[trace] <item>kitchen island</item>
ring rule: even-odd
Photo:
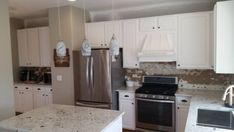
[[[187,121],[185,129],[185,132],[233,132],[233,130],[219,128],[213,127],[209,127],[201,126],[197,125],[197,121],[198,109],[218,110],[223,111],[233,111],[233,109],[229,108],[223,106],[222,96],[224,92],[225,91],[219,90],[204,90],[186,89],[179,89],[176,94],[179,95],[187,95],[192,96],[189,111]]]
[[[64,132],[118,132],[122,132],[122,117],[124,113],[117,111],[100,109],[83,107],[63,105],[52,104],[45,107],[39,108],[23,114],[18,116],[16,116],[0,122],[0,131],[7,130],[7,132]]]

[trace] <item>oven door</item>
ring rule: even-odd
[[[137,128],[149,129],[154,130],[170,132],[174,132],[175,130],[175,101],[161,100],[144,99],[140,98],[136,98],[136,122]]]

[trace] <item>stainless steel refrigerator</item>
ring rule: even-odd
[[[91,56],[87,57],[88,56],[82,56],[81,51],[74,51],[73,53],[74,75],[75,95],[75,99],[76,105],[80,106],[91,107],[110,109],[117,109],[117,100],[118,102],[117,96],[115,90],[118,88],[122,87],[124,84],[124,71],[122,67],[122,51],[120,51],[120,55],[117,56],[113,58],[109,53],[109,49],[93,49],[91,53]]]

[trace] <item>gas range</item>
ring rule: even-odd
[[[178,88],[178,81],[177,77],[171,77],[153,76],[146,76],[145,78],[144,76],[144,81],[143,86],[136,90],[136,97],[143,98],[151,99],[168,100],[175,100],[175,94]]]
[[[135,93],[136,99],[136,122],[137,128],[144,129],[154,130],[159,131],[174,132],[175,130],[175,94],[177,90],[178,86],[178,81],[177,77],[154,76],[153,76],[144,76],[143,86],[136,90],[136,95]]]

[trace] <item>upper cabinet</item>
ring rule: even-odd
[[[209,52],[211,41],[210,29],[211,27],[210,23],[211,21],[211,12],[202,12],[198,13],[192,13],[179,15],[178,26],[178,49],[177,68],[182,69],[209,69],[211,68],[210,61],[210,50]]]
[[[113,35],[114,34],[117,40],[120,47],[122,47],[123,44],[122,37],[123,39],[122,34],[123,36],[122,27],[122,22],[120,21],[108,21],[110,22],[105,22],[105,43],[109,46],[110,41]]]
[[[137,41],[137,33],[138,19],[133,19],[129,20],[124,20],[123,23],[123,37],[124,35],[123,42],[123,67],[126,68],[139,68],[139,63],[137,55],[139,50],[139,47]]]
[[[155,17],[143,18],[139,19],[139,33],[138,42],[141,48],[138,54],[139,60],[141,62],[163,62],[176,61],[176,55],[177,35],[177,23],[178,19],[176,15],[173,15],[169,16],[165,16]]]
[[[42,27],[38,29],[39,33],[40,53],[40,62],[41,64],[39,65],[46,67],[50,67],[51,65],[51,60],[52,62],[51,57],[52,57],[51,52],[50,37],[49,32],[49,28],[47,27]]]
[[[234,1],[223,1],[221,2],[217,2],[215,7],[214,16],[214,30],[215,54],[215,59],[214,61],[215,65],[214,69],[216,73],[223,73],[227,74],[230,73],[234,73],[234,58],[233,60],[234,54],[234,7]]]
[[[113,35],[114,34],[121,48],[122,46],[123,41],[122,37],[123,33],[122,32],[122,22],[120,21],[109,21],[107,22],[102,22],[86,23],[85,30],[86,28],[86,37],[90,43],[92,47],[97,48],[108,48],[109,46],[110,41]]]
[[[41,66],[46,67],[50,67],[51,59],[51,51],[49,37],[49,28],[47,27],[43,27],[41,28],[34,28],[18,30],[17,34],[18,36],[18,42],[19,58],[19,62],[20,66],[25,67],[39,67]]]
[[[93,48],[94,47],[106,47],[108,46],[106,42],[105,44],[105,23],[103,22],[96,22],[94,23],[86,23],[85,28],[86,33],[86,37]]]

